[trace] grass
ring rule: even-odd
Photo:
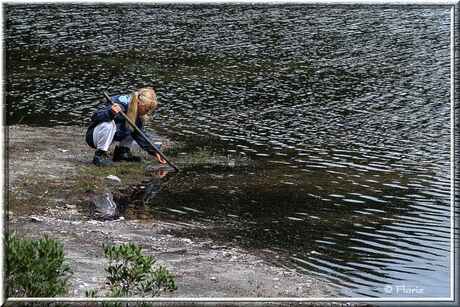
[[[66,190],[65,181],[50,179],[38,176],[33,177],[25,177],[20,183],[16,184],[15,189],[10,188],[8,192],[8,210],[10,210],[16,214],[21,215],[26,215],[32,212],[36,213],[43,210],[54,203],[53,199],[67,196],[68,191]]]
[[[122,181],[123,185],[140,183],[145,176],[145,163],[116,163],[112,166],[104,167],[90,166],[81,168],[80,172],[76,178],[73,188],[74,192],[102,191],[106,185],[105,178],[110,175],[118,176]]]

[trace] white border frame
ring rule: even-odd
[[[455,18],[455,14],[456,6],[451,6],[450,45],[451,60],[450,64],[451,68],[450,75],[450,83],[451,89],[450,93],[451,111],[451,119],[450,117],[451,125],[451,152],[450,150],[451,158],[450,156],[451,166],[450,170],[451,174],[451,245],[450,256],[451,270],[450,274],[451,284],[451,297],[454,301],[455,277],[455,269],[454,265],[455,261],[454,254],[455,256],[455,242],[454,238],[455,228],[455,162]],[[457,0],[456,7],[459,3]]]
[[[431,297],[419,298],[400,298],[394,297],[384,298],[346,298],[342,297],[332,298],[309,297],[311,298],[287,297],[226,297],[222,298],[202,297],[190,297],[168,298],[163,297],[147,298],[71,298],[67,297],[47,298],[5,298],[4,275],[4,249],[5,217],[4,210],[5,190],[4,173],[7,161],[0,162],[0,192],[2,196],[0,200],[0,242],[0,307],[5,303],[18,302],[169,302],[174,303],[195,302],[211,302],[220,303],[224,302],[235,303],[253,303],[312,302],[417,302],[423,303],[438,302],[450,303],[455,302],[455,242],[454,238],[455,226],[455,117],[455,72],[455,44],[456,34],[455,27],[456,13],[460,0],[411,0],[407,1],[401,0],[354,0],[312,0],[308,1],[294,0],[274,0],[270,1],[260,0],[253,0],[249,3],[272,4],[290,4],[294,3],[316,5],[388,5],[451,6],[450,19],[450,51],[451,55],[450,72],[451,131],[450,170],[451,174],[451,213],[450,288],[450,297],[446,298]],[[62,1],[6,1],[0,0],[0,23],[2,27],[0,34],[0,46],[1,52],[0,65],[2,69],[0,79],[1,85],[0,108],[0,124],[1,128],[0,135],[0,157],[5,157],[4,147],[5,139],[4,135],[8,128],[4,126],[5,111],[4,107],[5,103],[3,94],[4,84],[3,76],[5,71],[3,64],[4,55],[3,42],[3,29],[4,25],[3,14],[3,5],[11,3],[66,3]],[[169,3],[176,3],[220,4],[231,3],[244,4],[249,2],[243,1],[219,0],[209,1],[205,0],[197,1],[183,0],[176,2],[169,0],[158,0],[149,2],[132,0],[96,1],[83,0],[76,2],[70,2],[66,4],[83,3],[109,3],[113,4],[132,3],[146,3],[150,4]]]

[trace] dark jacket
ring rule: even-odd
[[[111,109],[111,104],[107,102],[102,106],[92,115],[90,124],[86,134],[86,141],[88,145],[94,148],[93,135],[94,128],[100,123],[114,121],[116,125],[116,132],[114,137],[114,141],[120,141],[130,136],[137,142],[139,146],[151,154],[155,153],[154,149],[151,146],[137,131],[132,131],[126,126],[127,124],[126,119],[120,114],[114,115]],[[132,95],[118,95],[111,97],[113,102],[117,103],[125,114],[127,112],[129,104],[132,99]],[[136,126],[145,134],[142,119],[138,116],[136,119]]]

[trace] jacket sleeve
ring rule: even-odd
[[[107,105],[98,110],[92,115],[91,120],[91,121],[96,123],[105,122],[109,122],[113,120],[114,119],[114,115],[112,111],[111,110],[111,105]]]

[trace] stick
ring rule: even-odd
[[[123,111],[120,111],[121,114],[136,131],[138,133],[143,137],[154,150],[162,158],[178,173],[179,169],[165,157],[165,155],[158,149],[156,147],[149,139],[136,125],[136,124],[131,121]],[[110,97],[105,91],[104,93],[105,97],[107,98],[109,102],[113,105],[115,104]]]

